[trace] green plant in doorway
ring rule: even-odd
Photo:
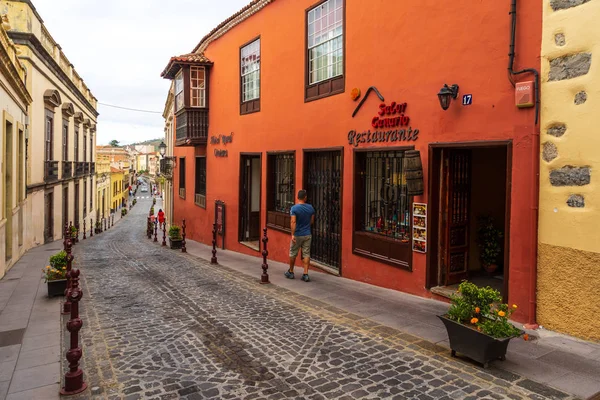
[[[491,216],[479,217],[477,236],[480,253],[480,259],[483,266],[486,271],[491,272],[495,271],[500,256],[502,252],[502,243],[503,233],[500,229],[496,228],[494,219]]]

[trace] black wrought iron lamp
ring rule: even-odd
[[[163,140],[160,144],[158,147],[159,147],[159,151],[160,155],[164,158],[164,157],[166,153],[166,147],[167,147]]]
[[[456,83],[450,86],[445,84],[438,94],[439,101],[441,106],[443,110],[447,110],[449,107],[452,99],[456,99],[458,95],[459,87]]]

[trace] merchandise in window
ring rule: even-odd
[[[292,153],[283,153],[281,154],[272,154],[268,155],[268,178],[267,183],[269,196],[267,202],[268,213],[267,214],[267,224],[271,227],[284,230],[289,231],[291,219],[290,214],[291,207],[295,204],[295,155]]]

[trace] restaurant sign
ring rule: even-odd
[[[406,115],[407,103],[399,103],[393,102],[390,104],[381,103],[376,116],[374,116],[371,122],[374,131],[369,130],[361,132],[352,129],[348,134],[348,138],[349,144],[357,147],[361,144],[368,143],[390,143],[406,141],[417,141],[419,134],[419,129],[413,129],[410,125],[410,117]]]
[[[211,136],[210,141],[211,145],[220,145],[221,143],[224,145],[229,144],[227,143],[232,143],[233,137],[233,132],[229,135],[228,135]],[[217,157],[228,157],[228,151],[225,149],[214,149],[214,155]]]

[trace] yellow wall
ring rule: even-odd
[[[110,187],[110,208],[114,209],[116,204],[117,209],[121,203],[123,196],[124,190],[123,192],[122,182],[124,178],[123,170],[119,172],[111,172],[110,179],[111,184]],[[115,182],[117,186],[117,191],[116,196],[114,192]]]
[[[600,182],[597,173],[600,169],[600,40],[600,1],[593,1],[572,7],[567,6],[578,2],[557,2],[544,0],[544,16],[542,50],[542,86],[541,141],[542,157],[540,175],[539,248],[538,279],[538,322],[547,328],[587,338],[600,340],[600,191]],[[566,181],[560,182],[556,179],[561,169],[568,166],[579,168],[578,173],[568,172]],[[567,204],[572,196],[583,197],[583,202]],[[555,6],[563,3],[562,9]]]

